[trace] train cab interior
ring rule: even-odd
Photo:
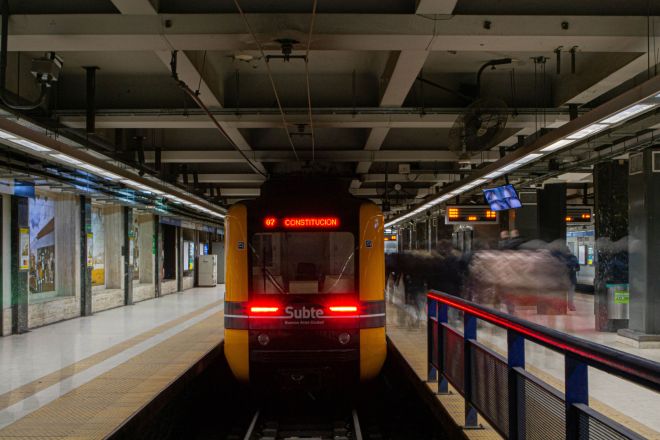
[[[251,248],[252,260],[252,292],[258,294],[314,294],[337,293],[355,293],[355,241],[353,233],[342,231],[323,232],[276,232],[258,233],[253,236]]]

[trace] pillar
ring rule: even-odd
[[[88,256],[92,251],[93,242],[91,218],[92,214],[91,198],[80,195],[80,272],[81,276],[80,285],[80,296],[81,316],[88,316],[92,314],[92,279],[93,261],[88,261]]]
[[[629,172],[629,239],[628,243],[629,255],[629,328],[620,330],[619,334],[632,340],[638,347],[660,347],[660,276],[660,205],[660,147],[647,149],[630,157]]]
[[[538,224],[538,203],[537,205],[538,190],[524,194],[526,195],[525,199],[528,200],[520,208],[513,210],[513,224],[509,224],[510,229],[518,229],[521,238],[525,240],[539,239]],[[500,215],[504,214],[500,211]]]
[[[137,245],[135,241],[133,226],[133,209],[129,207],[123,207],[124,240],[123,252],[124,260],[124,301],[125,305],[133,305],[133,262],[134,256],[133,247]]]
[[[176,228],[176,263],[177,291],[182,293],[183,289],[183,274],[184,270],[182,262],[183,260],[183,230],[180,226]]]
[[[154,216],[154,234],[153,238],[155,255],[154,260],[154,272],[155,294],[156,298],[161,296],[161,291],[163,275],[163,252],[162,229],[159,216]]]
[[[621,248],[621,240],[628,236],[628,161],[609,161],[596,164],[593,171],[595,195],[594,215],[595,221],[595,235],[596,245],[594,291],[594,302],[595,326],[597,331],[615,331],[628,326],[628,319],[608,319],[608,293],[607,284],[628,284],[628,265],[623,266],[620,264],[628,261],[627,248]]]
[[[27,197],[11,196],[11,283],[12,333],[23,333],[28,331],[28,294],[29,248],[25,249],[29,244],[29,222],[28,201]],[[26,257],[22,252],[27,250],[28,254]]]
[[[566,236],[566,183],[554,183],[545,185],[543,189],[538,191],[537,198],[537,212],[538,238],[547,242],[551,242],[558,239],[565,240]]]

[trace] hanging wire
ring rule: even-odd
[[[198,94],[200,93],[201,84],[203,79],[203,75],[205,71],[205,67],[207,51],[205,50],[203,54],[202,66],[201,66],[198,84],[197,88],[195,92]]]
[[[293,151],[296,160],[301,161],[298,155],[292,138],[289,132],[285,114],[279,96],[270,67],[270,66],[263,48],[252,28],[250,25],[244,12],[240,5],[238,0],[234,0],[234,3],[246,26],[254,41],[257,46],[260,53],[265,62],[267,72],[271,85],[281,116],[283,128],[286,132],[287,138]]]
[[[218,130],[239,153],[253,170],[262,176],[267,178],[268,177],[245,153],[233,140],[228,134],[213,114],[200,98],[199,94],[194,92],[185,82],[179,79],[176,68],[177,64],[177,52],[173,50],[170,65],[172,76],[184,93],[188,95],[208,116]]]
[[[317,5],[317,0],[314,0],[310,22],[309,32],[304,60],[305,64],[305,71],[307,95],[308,112],[311,136],[312,156],[312,163],[315,159],[315,137],[312,113],[311,91],[309,69],[309,55],[315,20]]]

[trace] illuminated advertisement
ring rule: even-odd
[[[184,272],[192,271],[194,269],[195,251],[195,247],[193,242],[187,241],[183,241],[182,263]]]
[[[104,232],[102,210],[100,207],[92,207],[92,211],[91,215],[92,221],[92,241],[91,262],[88,261],[88,266],[92,266],[92,285],[95,286],[105,285],[104,256],[104,240],[105,242]]]
[[[29,269],[29,289],[31,293],[39,293],[53,291],[55,290],[55,204],[53,200],[46,196],[37,196],[29,201],[29,250],[30,254]]]

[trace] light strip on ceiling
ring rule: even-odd
[[[445,196],[449,198],[460,194],[480,184],[479,182],[495,179],[508,172],[521,167],[526,164],[534,161],[547,154],[555,151],[612,127],[612,126],[649,111],[659,105],[654,99],[660,99],[660,94],[657,93],[659,80],[654,78],[641,85],[618,98],[611,104],[615,106],[620,102],[628,99],[628,104],[624,104],[618,109],[613,111],[608,115],[604,115],[585,126],[581,128],[575,128],[573,132],[566,135],[562,138],[554,141],[548,145],[540,147],[535,152],[531,152],[526,155],[495,170],[474,181],[465,184],[457,189],[452,190],[441,197]],[[385,226],[391,226],[415,214],[418,209],[388,222]],[[430,201],[426,201],[423,206],[434,206],[442,202],[440,197]],[[608,103],[604,103],[602,108],[607,108]],[[640,100],[639,95],[647,97]],[[654,88],[654,92],[648,93]]]
[[[574,142],[573,140],[565,139],[561,139],[545,147],[540,150],[542,152],[551,152],[559,149],[565,146]]]
[[[655,104],[638,104],[633,106],[619,112],[608,118],[603,120],[602,122],[608,124],[614,124],[631,118],[638,114],[645,112],[655,106]]]
[[[225,218],[224,214],[212,210],[204,207],[196,203],[185,200],[181,198],[149,186],[118,175],[106,170],[60,152],[56,153],[51,153],[47,157],[75,166],[102,177],[112,180],[118,180],[122,183],[134,189],[137,189],[146,193],[160,195],[178,203],[183,203],[190,207],[219,218]],[[23,138],[9,131],[0,129],[0,139],[25,147],[37,152],[42,153],[52,152],[53,150],[36,142]]]
[[[17,140],[12,140],[10,141],[38,152],[46,152],[51,151],[51,149],[37,143],[30,141],[26,139],[15,139]]]

